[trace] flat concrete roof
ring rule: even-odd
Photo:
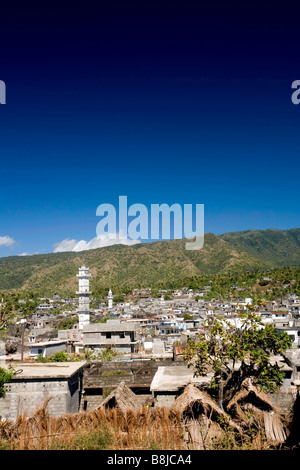
[[[83,334],[88,333],[96,333],[113,332],[111,333],[118,332],[123,332],[134,331],[139,328],[139,323],[135,322],[133,322],[127,323],[126,321],[122,322],[119,320],[107,320],[107,322],[105,323],[97,323],[84,325],[83,331],[82,329]]]
[[[193,382],[195,385],[209,383],[213,374],[209,374],[203,377],[194,377],[194,370],[185,366],[159,366],[150,386],[150,391],[176,391],[183,387],[185,387],[189,382]]]
[[[12,364],[15,371],[18,371],[17,375],[13,377],[13,380],[32,379],[45,379],[66,378],[70,377],[83,367],[86,362],[73,362],[51,363],[46,363],[42,364],[36,363],[32,364],[22,363],[14,363]]]
[[[48,341],[44,341],[33,343],[26,343],[31,347],[42,347],[53,346],[66,343],[67,342],[69,342],[65,339],[56,339],[58,340]]]

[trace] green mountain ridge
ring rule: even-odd
[[[294,266],[299,264],[300,234],[300,229],[296,228],[288,230],[278,230],[274,229],[262,230],[251,230],[240,232],[230,232],[219,236],[224,240],[233,245],[238,251],[245,251],[249,254],[262,260],[266,266],[273,267],[282,267],[288,265]]]
[[[186,240],[177,240],[159,241],[128,246],[122,245],[117,245],[80,252],[73,252],[55,253],[27,256],[13,256],[0,259],[0,290],[25,289],[37,290],[43,295],[50,295],[56,292],[75,292],[78,281],[76,275],[80,266],[85,263],[90,269],[92,275],[91,282],[92,289],[98,286],[106,287],[113,286],[151,286],[170,281],[174,281],[194,276],[247,271],[300,265],[300,229],[296,228],[288,230],[251,230],[240,232],[231,232],[220,235],[206,233],[204,237],[204,245],[202,249],[193,251],[185,249]]]

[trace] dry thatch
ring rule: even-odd
[[[31,418],[25,415],[19,416],[15,423],[11,422],[0,422],[0,445],[6,445],[12,450],[66,450],[71,449],[94,450],[94,445],[99,446],[99,437],[109,435],[105,448],[119,450],[141,450],[157,449],[163,450],[216,449],[233,449],[242,447],[249,450],[249,441],[242,442],[239,435],[227,426],[223,429],[220,424],[212,419],[214,414],[219,413],[224,416],[216,404],[202,392],[197,389],[188,396],[197,399],[196,391],[201,393],[203,406],[202,409],[203,413],[196,418],[187,413],[183,419],[184,410],[188,411],[188,405],[184,406],[182,396],[181,405],[172,413],[170,409],[165,407],[144,407],[136,411],[129,409],[124,412],[119,409],[102,406],[88,413],[84,411],[72,414],[66,414],[60,417],[49,417],[46,409],[47,401]],[[255,442],[252,449],[263,449],[264,443]],[[124,389],[129,396],[128,390]],[[204,409],[208,414],[204,414]],[[235,438],[239,439],[235,443]],[[93,436],[96,431],[95,439]]]
[[[249,413],[259,421],[264,427],[267,439],[277,443],[283,443],[286,439],[286,435],[283,417],[281,412],[270,399],[269,396],[252,383],[251,379],[249,378],[244,380],[241,390],[234,396],[227,406],[227,411],[231,410],[238,419],[242,421],[247,421],[248,419]]]
[[[142,405],[138,397],[126,386],[124,382],[121,382],[115,390],[101,403],[100,408],[115,408],[124,413],[128,410],[138,411]]]
[[[223,433],[221,423],[231,426],[236,431],[241,431],[240,427],[227,415],[211,397],[207,392],[199,389],[193,384],[189,383],[185,388],[183,393],[176,399],[172,406],[170,411],[185,423],[187,445],[193,449],[201,450],[211,446],[213,441],[221,437]]]
[[[211,397],[208,393],[204,391],[199,389],[193,384],[189,383],[185,388],[183,393],[176,399],[170,410],[176,413],[180,413],[183,418],[194,418],[199,416],[203,414],[207,416],[211,415],[212,419],[219,417],[222,417],[229,424],[238,429],[238,425],[231,420],[230,418],[219,406]]]

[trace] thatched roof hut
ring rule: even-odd
[[[222,427],[220,424],[221,421],[230,425],[237,431],[242,431],[239,427],[219,406],[211,397],[208,393],[196,387],[193,383],[189,383],[185,388],[183,392],[175,401],[171,407],[171,412],[184,421],[186,429],[186,435],[187,445],[194,449],[204,449],[212,444],[213,440],[222,435]],[[218,419],[222,416],[222,420]]]
[[[227,410],[234,414],[235,417],[242,421],[247,421],[247,414],[251,413],[255,418],[261,422],[265,429],[267,439],[271,441],[281,443],[286,440],[286,435],[283,414],[274,404],[271,400],[269,396],[252,383],[251,379],[249,378],[244,380],[241,390],[234,396],[227,406]]]
[[[197,419],[200,415],[204,415],[214,420],[218,417],[222,416],[226,422],[236,429],[240,427],[233,421],[230,418],[219,406],[208,393],[198,388],[190,382],[185,388],[182,394],[176,399],[171,408],[171,411],[177,414],[179,413],[183,419],[195,418]]]
[[[115,408],[121,411],[121,412],[125,412],[130,409],[134,411],[138,411],[142,406],[142,404],[138,397],[136,396],[124,382],[121,382],[115,390],[101,403],[100,407],[109,408]]]

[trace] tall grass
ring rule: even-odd
[[[129,410],[123,413],[116,409],[109,409],[99,408],[89,412],[82,412],[74,414],[66,414],[57,418],[49,417],[47,410],[47,401],[36,412],[33,416],[29,417],[25,415],[19,416],[15,422],[0,422],[0,450],[23,450],[141,450],[176,450],[193,449],[193,442],[188,442],[189,424],[167,408],[149,408],[145,407],[136,412]],[[212,439],[209,433],[211,428],[209,424],[205,429],[200,429],[200,435],[206,439],[204,448],[208,450],[219,449],[265,449],[265,442],[254,441],[238,442],[235,437],[234,433],[226,429]]]
[[[19,416],[14,423],[8,422],[0,422],[0,448],[8,448],[12,450],[49,450],[58,449],[62,450],[85,449],[184,449],[184,429],[181,423],[171,416],[167,408],[143,408],[138,412],[129,410],[124,414],[115,409],[104,409],[100,408],[90,412],[82,412],[74,414],[66,414],[59,418],[49,417],[47,410],[47,401],[31,418],[25,415]]]

